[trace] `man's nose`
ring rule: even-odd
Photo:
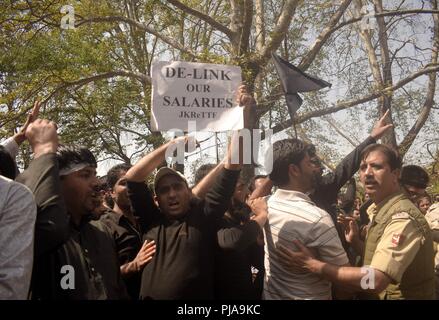
[[[99,185],[99,181],[97,177],[95,176],[91,179],[90,184],[94,191],[95,190],[97,191]]]
[[[365,175],[368,176],[372,175],[373,174],[373,170],[372,170],[371,166],[367,166],[365,171]]]
[[[170,187],[168,195],[170,196],[168,197],[175,197],[176,195],[176,191],[174,187]]]

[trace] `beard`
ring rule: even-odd
[[[321,183],[322,180],[322,176],[321,172],[316,172],[312,175],[311,180],[311,184],[313,189],[317,188]]]

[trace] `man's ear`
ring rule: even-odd
[[[157,195],[154,195],[154,201],[157,207],[159,207],[159,204]]]
[[[392,173],[394,174],[396,181],[396,183],[399,183],[400,181],[401,169],[394,169]]]
[[[288,175],[293,177],[297,177],[300,173],[300,169],[297,165],[293,164],[289,164],[288,169]]]

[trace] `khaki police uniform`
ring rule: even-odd
[[[385,199],[378,205],[372,204],[368,210],[370,221],[365,245],[364,264],[381,271],[391,278],[391,284],[378,296],[367,293],[363,297],[368,298],[393,299],[434,299],[433,244],[430,231],[427,222],[420,212],[401,191]]]
[[[436,288],[436,299],[439,299],[439,244],[438,246],[439,240],[439,203],[435,203],[430,207],[425,216],[426,219],[431,229],[434,243],[435,251],[435,268]]]

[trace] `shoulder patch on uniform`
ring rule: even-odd
[[[395,219],[409,219],[412,217],[406,212],[400,212],[398,213],[397,213],[393,215],[392,216],[392,220]]]
[[[397,247],[398,245],[402,244],[402,243],[404,239],[404,235],[403,235],[400,233],[393,233],[391,243],[393,247]]]

